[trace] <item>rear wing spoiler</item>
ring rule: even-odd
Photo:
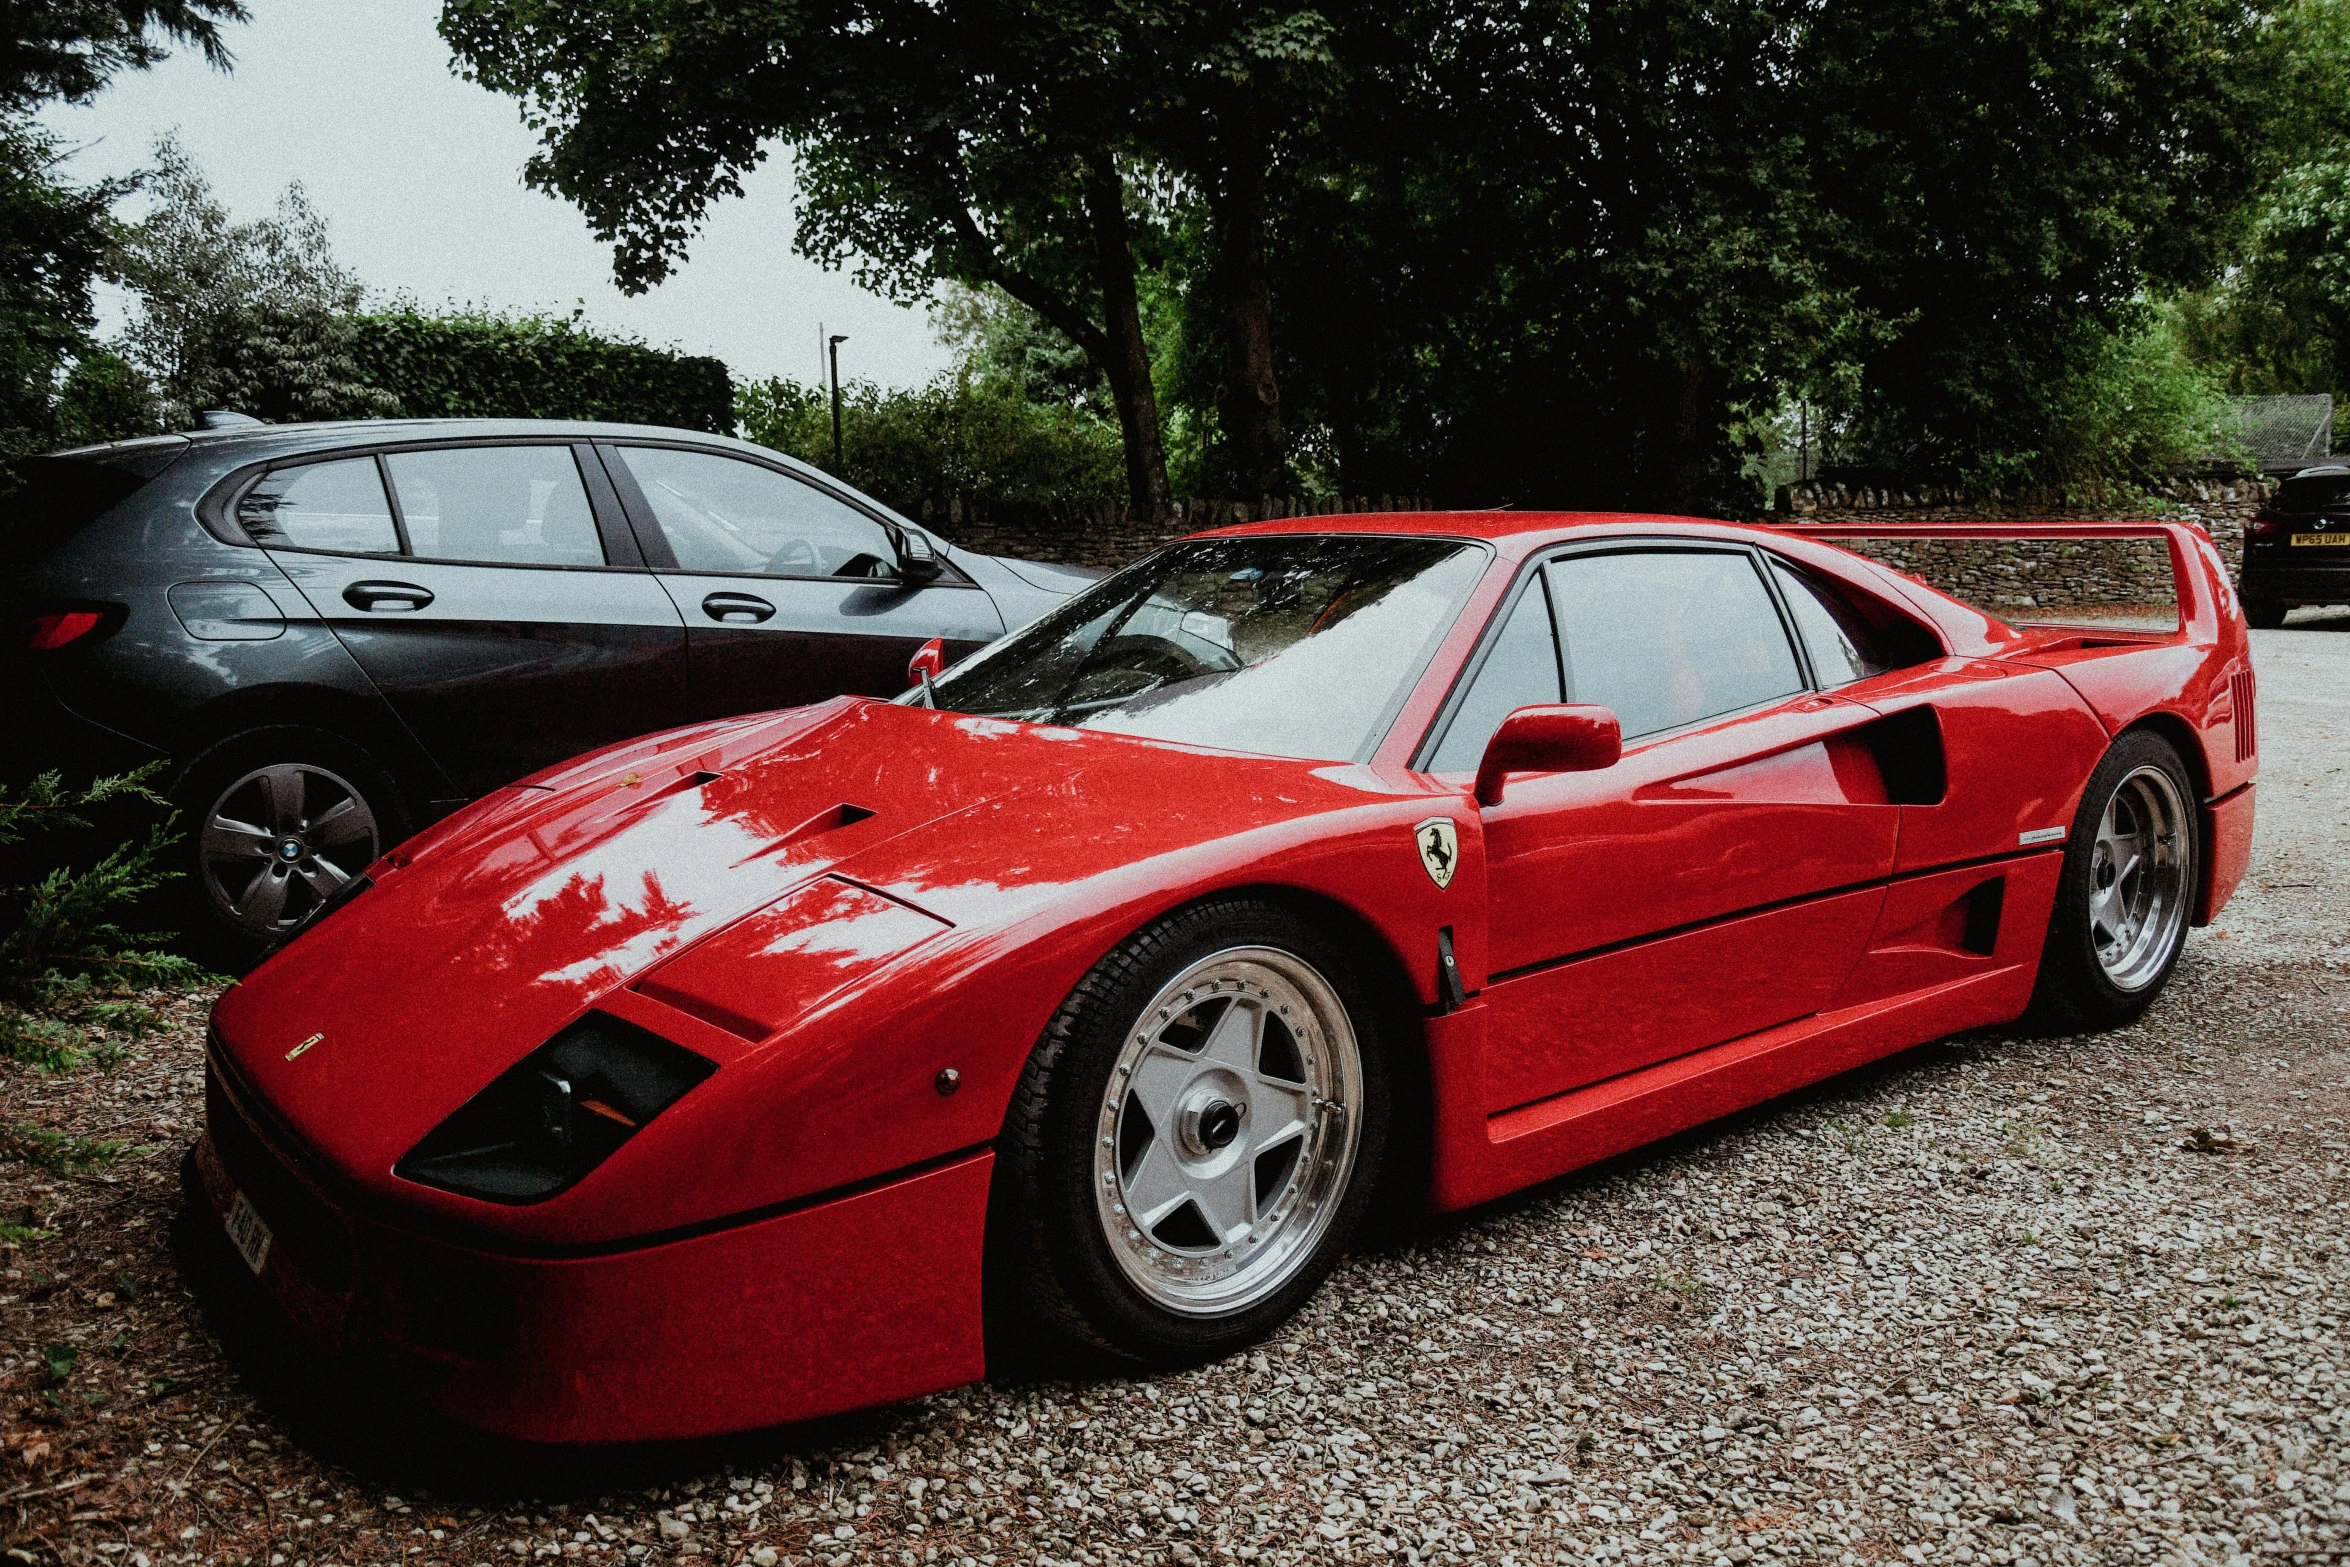
[[[2182,522],[2027,522],[1812,523],[1776,524],[1771,529],[1785,538],[1834,543],[1865,540],[1902,541],[1937,540],[2012,541],[2051,544],[2078,541],[2160,540],[2166,545],[2177,612],[2177,626],[2167,634],[2130,633],[2130,640],[2158,644],[2217,646],[2240,619],[2228,564],[2209,535],[2195,525]],[[1957,641],[1981,643],[1958,652],[1993,653],[2019,635],[1995,608],[1969,605],[1947,590],[1936,588],[1930,595],[1907,594]],[[1852,551],[1897,585],[1934,585],[1860,551]],[[1986,625],[1957,623],[1949,611],[1961,607],[1975,609]]]

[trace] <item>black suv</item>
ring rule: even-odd
[[[749,443],[673,429],[536,421],[447,420],[227,427],[36,458],[0,513],[0,589],[13,633],[0,688],[14,766],[97,771],[168,757],[172,793],[190,830],[187,863],[217,950],[232,958],[286,934],[378,853],[453,807],[574,753],[649,730],[853,693],[893,694],[905,688],[910,654],[937,637],[950,661],[1045,611],[1097,574],[965,553],[819,472]]]
[[[2275,629],[2292,606],[2350,603],[2350,466],[2329,465],[2305,469],[2285,481],[2248,524],[2239,592],[2248,621],[2256,628]]]

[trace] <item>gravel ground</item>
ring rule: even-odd
[[[2292,629],[2257,634],[2265,747],[2259,853],[2224,927],[2196,933],[2176,982],[2140,1028],[2056,1041],[1983,1034],[1942,1043],[1353,1258],[1300,1318],[1261,1351],[1179,1376],[1063,1380],[1025,1373],[848,1419],[715,1443],[601,1453],[514,1452],[410,1423],[306,1370],[229,1294],[207,1314],[183,1281],[215,1257],[176,1224],[178,1159],[197,1127],[200,996],[177,1002],[181,1025],[110,1076],[3,1076],[10,1132],[0,1173],[0,1535],[23,1562],[488,1562],[536,1557],[901,1563],[1428,1561],[2216,1562],[2350,1559],[2350,1253],[2350,1026],[2349,616],[2299,615]],[[133,1143],[112,1158],[23,1128]]]

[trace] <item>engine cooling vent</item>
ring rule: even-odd
[[[2239,764],[2251,761],[2257,752],[2255,685],[2253,672],[2248,667],[2230,676],[2230,696],[2235,745],[2235,759]]]

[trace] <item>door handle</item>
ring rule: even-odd
[[[712,592],[703,599],[701,606],[705,614],[714,621],[740,624],[761,623],[773,617],[777,610],[770,602],[748,593]]]
[[[436,597],[431,591],[419,585],[395,581],[371,580],[352,583],[343,590],[342,598],[354,608],[369,612],[412,612],[429,606]]]

